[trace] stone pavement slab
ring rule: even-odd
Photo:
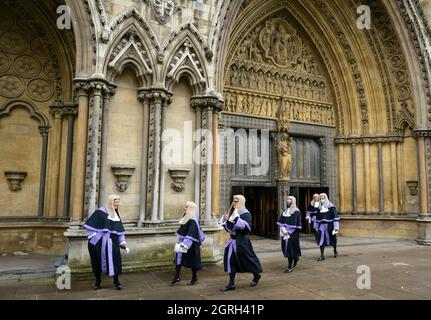
[[[319,250],[315,245],[312,237],[301,237],[302,257],[293,272],[288,274],[283,272],[287,266],[287,260],[281,254],[279,241],[261,238],[252,240],[256,252],[262,263],[264,271],[259,286],[250,289],[251,274],[238,274],[236,280],[236,290],[229,292],[220,291],[229,281],[222,264],[204,266],[198,274],[199,282],[193,286],[187,285],[191,277],[191,272],[187,269],[182,270],[180,283],[174,286],[169,285],[174,272],[161,271],[127,274],[120,275],[124,290],[119,291],[114,289],[111,278],[102,277],[102,289],[92,290],[93,279],[72,280],[70,291],[56,289],[54,278],[42,279],[33,279],[13,278],[0,280],[0,299],[14,299],[61,300],[65,299],[110,300],[220,300],[268,299],[297,300],[339,300],[426,299],[431,299],[431,247],[417,245],[414,241],[390,239],[354,238],[339,238],[339,258],[333,258],[331,248],[326,249],[326,261],[318,262]],[[356,271],[360,265],[367,265],[371,271],[371,289],[360,290],[356,285],[358,278],[362,275]]]

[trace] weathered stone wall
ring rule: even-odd
[[[175,163],[165,163],[163,172],[165,181],[164,192],[164,197],[165,201],[164,206],[166,220],[178,220],[183,211],[186,201],[194,201],[194,176],[195,174],[193,162],[193,151],[195,148],[195,143],[193,140],[194,131],[196,127],[195,114],[194,110],[190,106],[191,90],[184,84],[179,84],[175,89],[173,93],[173,99],[171,105],[167,107],[166,124],[166,129],[172,129],[171,133],[180,138],[175,143],[172,138],[164,142],[167,151],[172,149],[169,144],[179,152],[179,157],[169,156],[173,153],[168,153],[167,157],[171,158]],[[177,193],[171,186],[172,180],[168,170],[177,168],[186,169],[190,170],[185,181],[184,189]],[[166,132],[167,136],[174,137]],[[190,127],[191,131],[186,128]]]
[[[115,95],[112,99],[108,117],[107,152],[106,169],[105,167],[106,180],[105,195],[106,199],[110,194],[119,194],[121,197],[121,207],[122,219],[135,221],[139,219],[140,195],[141,170],[142,162],[142,142],[146,137],[143,136],[144,115],[144,106],[138,101],[137,94],[138,85],[135,73],[127,68],[117,80],[118,87]],[[128,165],[136,167],[133,174],[129,180],[128,187],[124,192],[120,192],[116,185],[117,180],[113,173],[112,166],[116,165]]]

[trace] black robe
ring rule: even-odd
[[[316,228],[316,243],[320,246],[332,246],[336,245],[337,241],[336,235],[333,235],[332,232],[335,229],[339,229],[339,222],[340,218],[334,205],[330,205],[327,212],[323,213],[319,210],[316,215],[315,230]]]
[[[186,253],[175,253],[174,264],[198,270],[202,269],[201,268],[201,256],[200,247],[205,238],[197,220],[192,218],[184,224],[180,226],[176,233],[176,234],[179,239],[179,243],[185,243],[189,248]]]
[[[296,210],[290,217],[286,217],[281,214],[277,223],[280,228],[284,226],[287,230],[290,236],[288,240],[284,240],[281,236],[281,247],[284,257],[297,259],[301,256],[300,242],[299,235],[299,230],[302,229],[301,222],[301,214],[299,210]]]
[[[319,210],[318,206],[317,208],[313,206],[310,204],[311,205],[307,208],[306,215],[307,217],[308,215],[311,219],[311,227],[314,233],[315,237],[315,241],[317,241],[317,231],[315,228],[315,226],[316,216],[319,211]]]
[[[250,240],[248,236],[251,232],[252,224],[252,220],[250,212],[245,208],[240,212],[240,216],[236,218],[233,222],[227,221],[224,226],[225,230],[230,233],[230,238],[227,243],[224,253],[224,268],[225,272],[234,273],[238,272],[241,273],[249,273],[258,274],[262,272],[262,267],[259,260],[254,251]]]
[[[122,271],[122,262],[120,250],[120,244],[125,241],[125,231],[121,221],[113,221],[108,218],[107,209],[103,207],[96,210],[90,217],[83,226],[86,229],[87,237],[95,233],[95,235],[90,238],[88,244],[88,248],[91,260],[92,268],[94,273],[99,273],[104,272],[110,276],[119,275]],[[118,211],[117,214],[119,216]]]

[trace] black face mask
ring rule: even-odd
[[[291,206],[292,205],[288,203],[287,206],[287,208],[290,208]]]

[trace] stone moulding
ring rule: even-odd
[[[10,191],[15,192],[22,190],[24,180],[27,176],[27,172],[19,171],[5,171],[4,173],[7,179]]]
[[[185,186],[185,185],[184,181],[188,175],[190,171],[190,169],[178,168],[170,168],[172,169],[168,169],[170,176],[173,181],[171,184],[172,189],[177,192],[180,192],[184,190]]]
[[[410,193],[410,195],[415,196],[418,194],[418,182],[417,180],[415,181],[406,181],[406,183]]]
[[[112,165],[111,167],[113,174],[116,178],[116,182],[115,184],[120,192],[123,192],[128,189],[129,183],[129,181],[134,172],[136,168],[135,166],[127,165]]]

